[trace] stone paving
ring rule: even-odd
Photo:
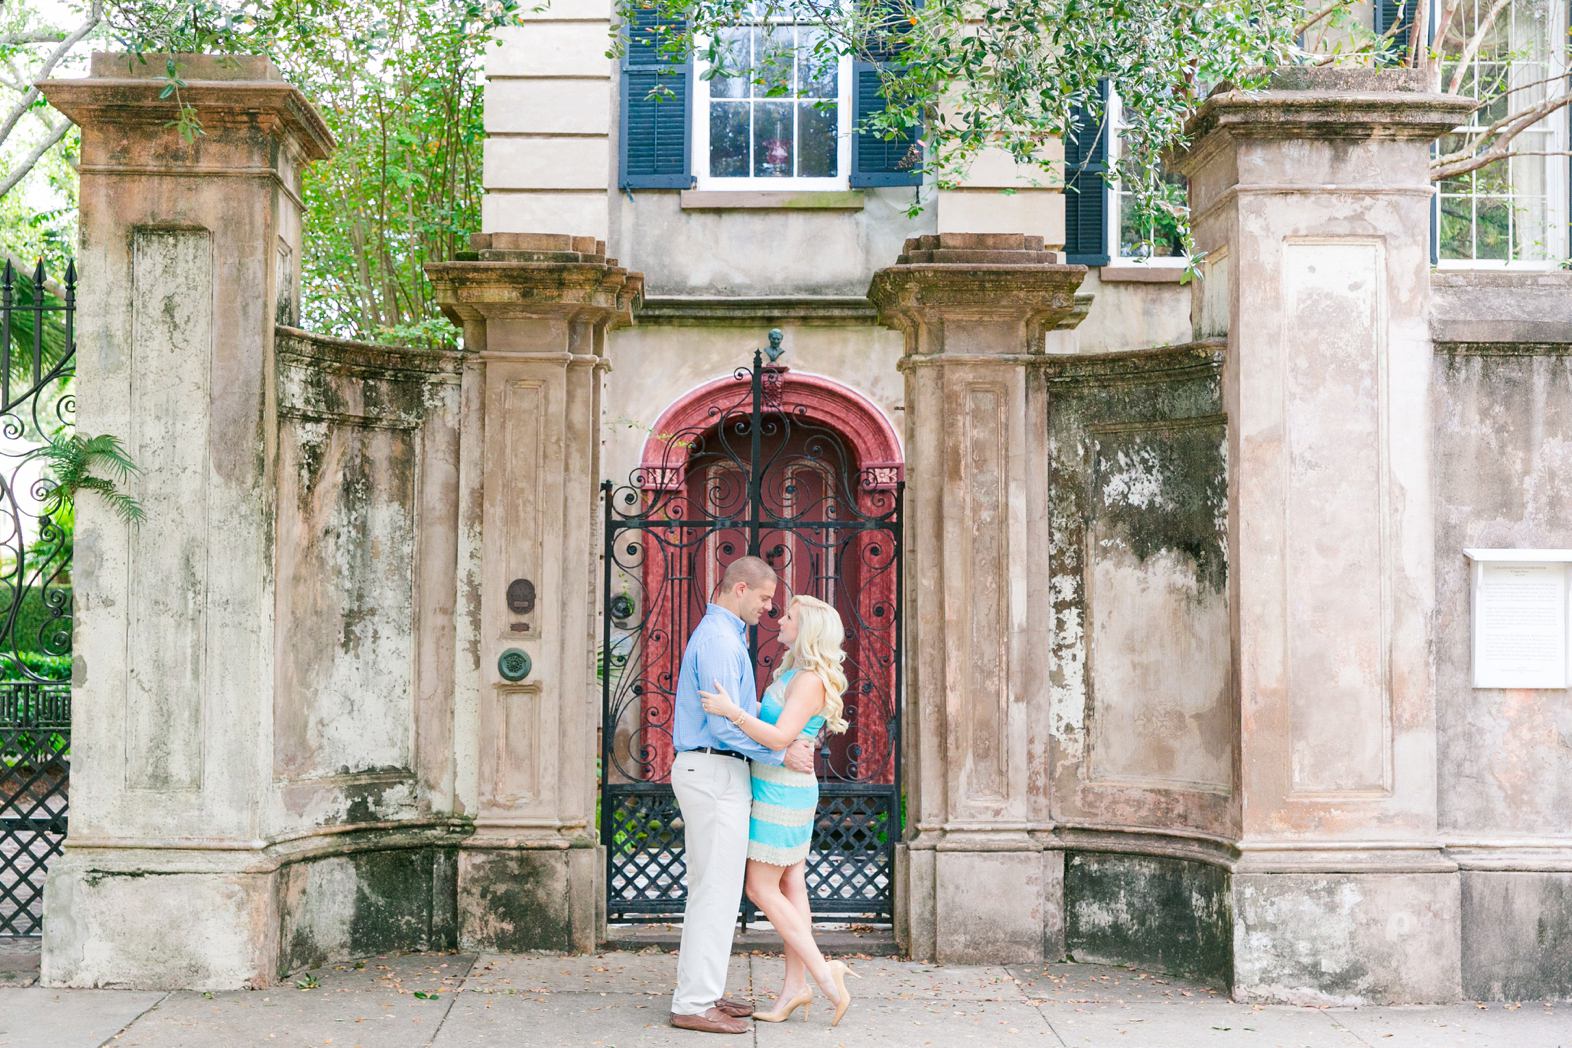
[[[522,1048],[734,1045],[803,1048],[992,1046],[1314,1048],[1572,1048],[1572,1002],[1463,1004],[1450,1006],[1322,1009],[1237,1004],[1205,986],[1126,968],[1071,964],[945,967],[886,958],[854,958],[856,1001],[840,1027],[831,1029],[821,1000],[806,1021],[757,1025],[746,1035],[727,1037],[674,1030],[666,1022],[675,956],[655,950],[585,956],[419,954],[366,958],[304,972],[269,990],[213,993],[51,989],[24,985],[25,973],[0,991],[0,1048],[410,1048]],[[777,986],[783,967],[780,957],[754,953],[733,957],[729,987],[736,996]]]

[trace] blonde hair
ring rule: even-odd
[[[843,695],[849,683],[843,670],[845,630],[840,615],[832,605],[811,596],[796,595],[789,604],[798,609],[798,631],[796,640],[786,652],[775,672],[775,680],[791,669],[806,670],[817,674],[825,686],[825,700],[821,711],[829,731],[838,734],[847,731],[848,724],[844,717]]]

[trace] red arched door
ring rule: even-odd
[[[609,915],[655,914],[680,911],[679,856],[669,789],[672,707],[683,647],[730,561],[753,552],[771,562],[783,581],[774,605],[750,638],[761,693],[782,657],[777,624],[791,594],[806,593],[836,606],[846,626],[846,734],[825,737],[819,763],[822,803],[808,875],[816,912],[877,917],[890,912],[893,850],[899,827],[897,750],[900,702],[900,453],[887,422],[865,399],[829,381],[759,366],[700,388],[665,414],[630,485],[607,491],[607,582],[608,616],[603,666],[603,836],[608,846]]]

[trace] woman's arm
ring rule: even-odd
[[[824,704],[824,685],[816,673],[797,673],[788,686],[782,713],[776,724],[772,725],[742,711],[716,681],[716,693],[699,692],[705,711],[723,716],[734,724],[751,739],[772,750],[783,750],[798,737],[809,720]]]

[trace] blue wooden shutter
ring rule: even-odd
[[[628,41],[621,74],[621,136],[619,189],[648,188],[687,189],[694,184],[690,159],[692,65],[690,59],[675,60],[660,48],[657,30],[664,26],[681,26],[681,21],[663,18],[655,10],[639,9],[628,29]]]
[[[923,180],[922,128],[914,126],[890,141],[861,129],[866,118],[884,111],[886,107],[879,76],[880,70],[900,62],[905,45],[904,34],[910,27],[907,10],[898,2],[885,3],[886,17],[869,42],[868,61],[853,62],[853,117],[855,129],[850,184],[853,188],[921,185]],[[920,6],[920,0],[914,0],[913,7]]]
[[[1387,62],[1394,63],[1401,61],[1409,46],[1417,5],[1426,0],[1376,0],[1374,11],[1374,30],[1379,37],[1395,26],[1396,30],[1385,47]]]
[[[857,60],[853,65],[853,120],[857,130],[853,139],[853,157],[849,185],[854,188],[922,185],[923,178],[923,158],[920,127],[911,128],[890,140],[863,129],[865,118],[884,111],[886,103],[881,87],[878,64]]]
[[[1065,178],[1066,262],[1098,267],[1109,263],[1110,257],[1107,241],[1107,89],[1104,83],[1101,87],[1102,107],[1100,118],[1094,119],[1094,114],[1084,107],[1079,110],[1073,132],[1064,138]]]

